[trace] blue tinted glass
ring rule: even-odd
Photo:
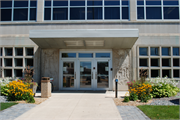
[[[173,55],[175,56],[179,56],[179,48],[173,48]]]
[[[46,0],[45,2],[45,6],[51,6],[51,0]]]
[[[70,6],[85,6],[85,0],[70,0]]]
[[[166,5],[179,5],[178,0],[163,0],[163,4]]]
[[[122,19],[129,19],[129,8],[127,7],[122,7]]]
[[[144,5],[144,0],[137,0],[137,5]]]
[[[138,7],[137,10],[137,15],[138,19],[144,19],[144,7]]]
[[[105,7],[105,19],[120,19],[120,8],[118,7]]]
[[[161,5],[161,0],[146,0],[146,5]]]
[[[1,3],[1,7],[12,7],[12,1],[8,0],[9,1],[0,1]]]
[[[30,20],[36,20],[36,8],[31,8],[30,11]]]
[[[162,7],[147,7],[146,10],[146,19],[162,19],[161,8]]]
[[[112,0],[114,1],[110,0],[105,0],[104,3],[106,5],[120,5],[120,4],[119,0]]]
[[[162,48],[162,55],[166,56],[170,56],[169,55],[170,51],[169,53],[169,48]]]
[[[102,19],[102,7],[88,7],[87,10],[87,19]]]
[[[44,20],[51,20],[51,8],[45,8],[44,16]]]
[[[93,58],[93,53],[79,53],[79,58]]]
[[[1,9],[1,19],[0,20],[3,21],[11,21],[11,15],[12,9]]]
[[[158,48],[153,48],[152,46],[151,51],[151,55],[156,56],[158,56]]]
[[[139,55],[146,56],[147,56],[147,48],[139,48]]]
[[[68,0],[54,0],[53,2],[53,6],[68,6]]]
[[[14,2],[14,7],[28,7],[28,0],[19,1],[17,0],[15,1]]]
[[[53,11],[53,20],[67,20],[68,18],[68,8],[54,8]]]
[[[76,58],[76,53],[62,53],[62,57],[65,58]]]
[[[23,21],[28,19],[28,9],[14,9],[14,21]]]
[[[164,7],[164,19],[179,19],[179,7]]]
[[[37,5],[37,1],[35,0],[31,0],[30,3],[30,7],[36,7]]]
[[[129,5],[129,0],[122,0],[122,5]]]
[[[73,20],[84,20],[85,18],[85,8],[84,7],[82,8],[70,8],[70,19]]]
[[[96,57],[99,58],[110,58],[110,53],[96,53]]]
[[[87,5],[90,6],[102,5],[102,0],[87,0]]]

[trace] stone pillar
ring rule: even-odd
[[[37,0],[37,22],[43,22],[44,20],[44,1],[46,0]]]
[[[136,5],[137,7],[136,3],[137,5],[136,0],[130,0],[129,3],[130,1],[130,6],[129,4],[130,10],[129,8],[130,12],[129,11],[130,15],[130,21],[136,21],[137,16],[136,18],[137,15],[137,12]]]
[[[51,85],[50,80],[41,80],[41,98],[47,98],[51,97]]]

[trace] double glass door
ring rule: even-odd
[[[62,82],[63,83],[62,86],[63,89],[70,89],[87,90],[96,90],[105,89],[109,89],[110,71],[110,64],[109,60],[102,60],[94,59],[90,60],[84,59],[85,60],[82,59],[78,60],[73,60],[67,61],[69,60],[63,60],[62,63],[63,67]]]

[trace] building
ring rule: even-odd
[[[119,79],[118,90],[127,90],[126,82],[139,79],[139,72],[141,68],[145,69],[149,72],[148,77],[150,78],[154,78],[158,76],[162,77],[167,76],[176,80],[180,80],[179,72],[180,67],[179,63],[180,59],[180,0],[36,0],[1,0],[1,11],[0,32],[1,62],[2,70],[1,74],[2,78],[9,77],[23,77],[22,70],[28,65],[35,68],[34,80],[40,82],[42,76],[47,77],[53,77],[55,86],[54,90],[113,90],[115,86],[115,78]]]

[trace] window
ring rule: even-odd
[[[18,67],[23,67],[23,59],[22,58],[18,58],[16,59],[15,60],[15,66]]]
[[[166,47],[163,47],[162,50],[162,55],[165,56],[169,56],[170,54],[170,49]]]
[[[145,19],[150,20],[173,20],[171,19],[178,20],[179,18],[179,10],[180,12],[179,4],[179,0],[137,0],[137,19],[141,20]],[[147,12],[144,12],[145,11]]]
[[[179,48],[178,47],[174,47],[173,50],[173,56],[179,56]]]
[[[62,53],[62,58],[76,58],[76,53]]]
[[[171,66],[170,64],[170,62],[171,64],[170,59],[162,58],[162,67],[167,67]]]
[[[26,56],[33,56],[34,54],[34,48],[26,48]]]
[[[15,69],[14,71],[15,77],[22,77],[23,76],[22,69]]]
[[[96,57],[99,58],[110,58],[110,53],[96,53]]]
[[[79,58],[93,58],[93,53],[79,53]]]
[[[162,77],[166,77],[166,75],[169,79],[171,76],[171,70],[162,70]]]
[[[159,55],[159,51],[158,48],[154,47],[151,47],[151,55],[154,56],[158,56]]]
[[[5,61],[5,67],[12,67],[12,58],[6,58],[4,59]]]
[[[179,63],[180,59],[178,59],[174,58],[173,61],[173,66],[175,67],[179,67]]]
[[[16,56],[23,56],[23,48],[17,48],[15,49],[16,53]]]
[[[1,13],[1,21],[35,21],[36,19],[36,14],[37,0],[7,0],[9,1],[3,0],[5,1],[1,1],[1,7],[0,5]],[[13,16],[12,14],[13,12]]]
[[[159,59],[157,59],[151,58],[151,67],[159,67]]]
[[[5,48],[5,55],[8,56],[12,56],[13,54],[13,49],[11,48]]]
[[[175,78],[179,78],[180,77],[179,73],[180,71],[178,70],[174,70],[173,73],[173,77]]]
[[[26,66],[28,66],[32,67],[33,65],[33,59],[26,59]]]
[[[148,51],[147,48],[139,48],[139,55],[143,56],[147,56]]]
[[[158,77],[159,75],[159,70],[151,70],[151,77],[153,78],[154,77]]]
[[[148,59],[140,59],[139,63],[140,61],[139,65],[140,63],[140,66],[144,67],[143,66],[147,67],[148,65]]]
[[[12,77],[12,69],[5,69],[4,72],[4,77]]]
[[[44,20],[128,20],[129,18],[129,0],[86,0],[45,0],[44,15]]]

